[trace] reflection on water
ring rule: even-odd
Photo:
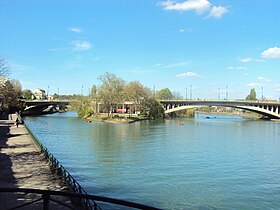
[[[86,124],[82,119],[78,119],[74,113],[67,113],[38,117],[27,118],[26,122],[46,146],[89,193],[133,201],[166,209],[249,209],[253,208],[262,209],[280,209],[279,201],[280,197],[280,142],[280,124],[274,122],[254,120],[226,116],[210,115],[208,120],[204,115],[200,115],[193,119],[183,119],[155,121],[144,121],[126,125],[95,122]],[[178,127],[177,121],[183,121],[184,125]]]

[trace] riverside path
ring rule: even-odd
[[[67,186],[62,184],[59,178],[52,174],[47,162],[34,143],[32,138],[23,124],[17,127],[13,125],[16,115],[13,115],[13,120],[0,120],[0,188],[28,188],[44,190],[64,191],[68,191]],[[40,198],[41,195],[0,192],[0,209],[9,209]],[[42,209],[42,203],[38,202],[19,209]],[[56,203],[50,202],[49,209],[64,209],[65,207],[61,206]],[[64,197],[60,198],[55,198],[71,206],[71,201],[67,198]]]

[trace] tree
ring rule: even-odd
[[[164,110],[163,106],[158,102],[160,101],[155,100],[155,99],[151,97],[144,101],[142,108],[142,111],[141,111],[143,115],[145,115],[151,119],[163,119],[164,117]]]
[[[111,73],[106,72],[105,74],[100,76],[99,79],[102,83],[100,87],[99,88],[98,95],[104,106],[109,115],[112,115],[113,110],[113,106],[122,101],[123,97],[122,92],[123,94],[123,90],[125,83],[125,81],[123,79],[119,78],[115,75]]]
[[[250,91],[250,94],[246,96],[245,100],[257,100],[256,95],[255,87],[254,89],[253,87]]]
[[[143,86],[140,82],[136,81],[133,81],[129,83],[124,87],[123,94],[124,99],[133,103],[135,107],[135,110],[137,110],[137,106],[141,105],[148,97],[149,95],[149,90]]]
[[[22,91],[22,95],[25,100],[32,100],[33,98],[33,94],[31,90],[27,89],[26,89]]]
[[[5,109],[3,110],[9,113],[12,113],[19,110],[20,106],[18,99],[21,95],[21,93],[20,92],[16,92],[12,83],[8,80],[4,83],[5,84],[0,85],[0,91],[1,95],[0,96],[3,102],[2,103],[2,109]]]
[[[91,101],[89,97],[87,96],[76,96],[76,98],[72,101],[70,105],[73,110],[77,110],[78,116],[83,118],[87,118],[88,117],[92,114],[93,114],[92,106],[91,105]]]
[[[0,59],[0,78],[1,76],[3,77],[7,77],[9,75],[10,71],[10,65],[8,65],[6,61],[4,59]]]
[[[160,91],[156,92],[156,99],[161,100],[169,100],[173,98],[172,93],[169,88],[166,88],[162,89]]]
[[[22,93],[22,87],[21,83],[17,80],[15,79],[14,79],[10,80],[10,81],[13,86],[15,93],[21,95]]]
[[[90,98],[91,98],[95,101],[94,108],[94,113],[97,114],[98,112],[97,108],[98,110],[98,97],[97,86],[95,85],[93,85],[91,89]]]

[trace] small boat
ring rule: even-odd
[[[93,121],[90,119],[85,119],[85,122],[90,123]]]
[[[180,126],[185,124],[183,123],[185,122],[178,122],[177,125],[181,125]]]

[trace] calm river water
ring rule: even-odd
[[[207,115],[200,115],[193,119],[182,119],[155,121],[143,121],[128,125],[103,123],[99,122],[87,123],[77,118],[74,112],[38,117],[30,117],[26,119],[26,123],[41,141],[82,186],[88,193],[132,201],[165,209],[280,209],[280,123],[265,121],[243,119],[243,118],[214,115],[209,119],[203,118]],[[178,126],[177,121],[184,121],[184,125]]]

